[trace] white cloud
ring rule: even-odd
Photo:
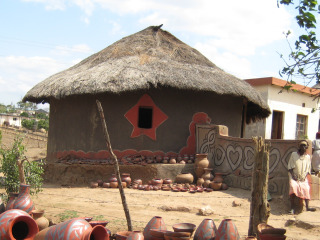
[[[241,79],[248,78],[248,76],[252,76],[252,72],[251,65],[250,61],[244,57],[240,57],[230,52],[223,52],[219,51],[216,47],[208,43],[197,43],[194,47],[198,50],[210,60],[220,68],[229,73],[232,74]]]
[[[78,44],[70,47],[66,46],[57,46],[56,45],[55,50],[51,51],[56,55],[69,56],[74,54],[75,53],[93,53],[92,49],[87,45],[85,44]]]
[[[0,96],[3,92],[7,92],[17,93],[17,95],[21,96],[25,95],[27,91],[31,89],[35,84],[39,82],[53,74],[66,68],[66,64],[62,64],[53,59],[45,57],[39,57],[9,56],[7,57],[0,57],[0,73],[1,71],[0,82],[1,86],[0,91]]]

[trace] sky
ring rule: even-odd
[[[265,77],[275,77],[280,78],[279,71],[284,67],[284,63],[279,54],[289,55],[289,47],[283,34],[289,30],[293,31],[292,38],[296,36],[294,12],[283,6],[277,7],[277,0],[230,0],[226,1],[218,0],[0,0],[0,103],[8,105],[20,101],[31,88],[48,77],[68,68],[126,36],[133,34],[150,26],[163,24],[162,29],[168,31],[190,46],[198,50],[219,67],[241,79]]]

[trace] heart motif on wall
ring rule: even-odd
[[[278,165],[280,161],[281,157],[280,151],[276,148],[274,148],[270,151],[269,156],[269,173],[272,173],[274,170]]]
[[[220,146],[220,145],[216,147],[215,150],[215,158],[214,156],[215,162],[215,166],[219,166],[224,162],[225,156],[225,151],[222,146]]]
[[[241,147],[239,146],[235,147],[231,145],[230,144],[227,148],[227,160],[232,170],[232,171],[236,170],[239,166],[241,162],[243,156],[242,155],[243,151]]]
[[[254,149],[252,147],[246,146],[244,149],[244,169],[249,170],[253,169],[254,163]]]

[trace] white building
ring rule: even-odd
[[[288,91],[283,88],[287,83],[287,81],[271,77],[265,78],[249,79],[245,80],[257,90],[261,93],[262,96],[268,104],[272,114],[266,120],[255,123],[246,125],[244,138],[250,138],[253,136],[261,136],[267,139],[300,139],[307,138],[311,140],[315,139],[315,136],[319,129],[319,112],[312,109],[318,109],[318,101],[313,96],[320,93],[320,91],[312,88],[296,84],[293,84],[291,88]]]
[[[2,126],[6,124],[9,124],[10,126],[17,127],[21,127],[22,125],[22,119],[24,118],[16,114],[12,114],[2,113],[0,115],[0,126]]]

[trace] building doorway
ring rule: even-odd
[[[278,111],[273,111],[272,116],[272,126],[271,139],[283,139],[283,114],[285,113]]]

